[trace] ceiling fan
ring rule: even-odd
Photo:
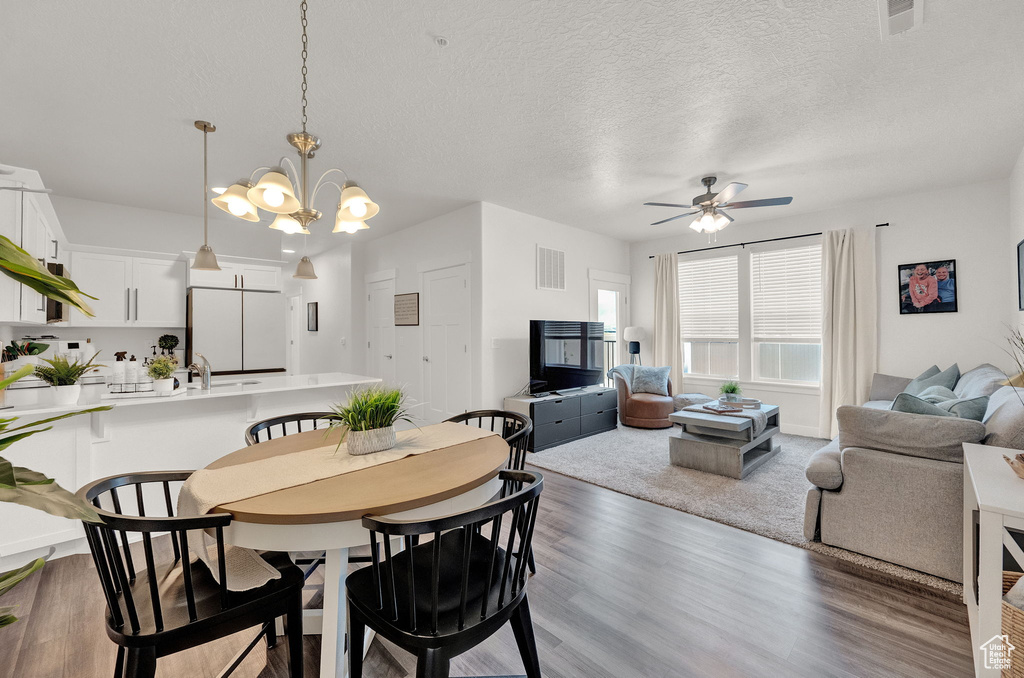
[[[792,197],[784,197],[736,202],[731,202],[748,184],[733,182],[718,194],[712,193],[711,188],[718,179],[714,176],[708,176],[700,180],[707,190],[704,194],[694,197],[691,205],[655,202],[645,202],[645,206],[658,206],[680,208],[694,210],[673,217],[652,223],[651,225],[659,225],[696,214],[701,214],[690,223],[690,228],[700,233],[711,233],[719,231],[734,221],[724,210],[767,206],[784,205],[792,203]]]

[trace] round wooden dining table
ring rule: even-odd
[[[322,633],[320,677],[339,678],[348,675],[345,636],[348,629],[345,583],[350,548],[369,544],[369,533],[360,523],[365,515],[382,515],[394,518],[417,520],[473,509],[487,502],[501,489],[497,474],[507,463],[509,448],[502,438],[496,434],[355,471],[217,506],[213,511],[231,513],[234,519],[224,532],[227,543],[246,548],[287,552],[326,551],[322,625],[317,625],[314,611],[306,611],[303,633]],[[326,436],[322,429],[274,439],[246,447],[218,459],[206,468],[217,469],[338,443],[339,431]],[[432,426],[456,426],[450,423]]]

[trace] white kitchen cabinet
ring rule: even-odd
[[[236,290],[194,289],[188,293],[188,323],[190,340],[187,347],[187,359],[193,362],[201,363],[193,353],[201,353],[210,363],[214,373],[239,371],[243,370],[242,349],[242,294]]]
[[[134,326],[175,328],[185,326],[185,262],[156,259],[132,258],[132,321]]]
[[[0,194],[0,234],[12,241],[15,245],[20,245],[20,239],[22,207],[22,193],[16,191],[2,190]],[[20,321],[21,286],[8,276],[0,274],[0,322],[16,322]],[[0,186],[21,186],[20,182],[0,179]]]
[[[214,271],[192,270],[191,266],[194,260],[189,260],[189,286],[224,289],[237,289],[271,291],[282,291],[282,272],[279,266],[219,262],[221,271]]]
[[[242,348],[243,368],[248,371],[273,370],[285,367],[286,347],[285,324],[286,315],[285,308],[286,300],[283,294],[252,291],[241,292],[242,300]]]
[[[31,194],[23,194],[21,239],[20,246],[40,263],[45,266],[48,241],[51,231],[43,216],[36,197]],[[46,324],[46,296],[23,284],[20,291],[20,320],[27,323]]]
[[[99,298],[95,301],[88,300],[96,316],[90,319],[77,311],[72,312],[70,324],[77,326],[122,327],[183,327],[185,322],[185,265],[183,261],[144,258],[89,252],[72,252],[69,274],[82,291]]]

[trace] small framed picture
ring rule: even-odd
[[[307,302],[307,331],[314,332],[318,331],[318,302]]]
[[[408,293],[394,295],[394,310],[395,326],[419,326],[419,293]]]
[[[1019,310],[1024,311],[1024,239],[1017,246],[1018,272],[1018,284]]]
[[[946,313],[958,311],[958,284],[955,259],[941,260],[906,264],[898,266],[899,276],[899,306],[901,315],[925,313]]]

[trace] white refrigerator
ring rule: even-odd
[[[195,362],[194,352],[202,353],[210,363],[214,374],[250,372],[284,371],[286,364],[286,302],[282,293],[221,289],[193,288],[188,291],[186,344],[187,360]]]

